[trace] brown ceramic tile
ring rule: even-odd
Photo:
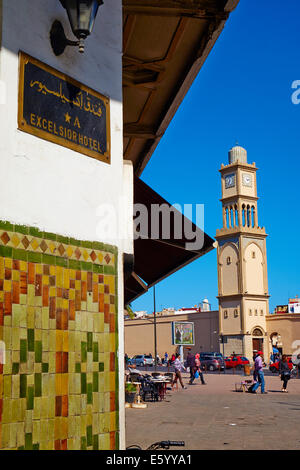
[[[49,305],[49,286],[45,285],[43,286],[42,297],[42,303],[43,307],[48,307]]]
[[[61,321],[61,329],[63,330],[67,330],[68,328],[68,312],[69,314],[68,310],[64,309],[62,312]]]
[[[92,292],[93,288],[93,274],[92,272],[88,272],[87,275],[87,290],[88,292]]]
[[[61,439],[61,450],[68,450],[68,441],[67,439],[63,439],[62,441]]]
[[[56,309],[56,328],[60,330],[62,330],[62,309],[58,308],[60,309]]]
[[[115,370],[115,354],[116,353],[112,352],[110,354],[110,372],[114,372]]]
[[[62,395],[62,411],[61,409],[62,415],[63,417],[67,417],[68,415],[68,395],[64,395],[63,397]]]
[[[61,450],[61,441],[59,440],[55,440],[55,450]]]
[[[34,263],[30,263],[29,261],[28,266],[28,284],[34,284],[35,278],[35,267]]]
[[[3,326],[4,322],[4,305],[2,301],[0,304],[0,326]]]
[[[111,391],[113,392],[110,392],[110,411],[114,411],[116,410],[115,401],[115,392]]]
[[[63,352],[62,355],[62,373],[68,373],[68,352]]]
[[[12,297],[10,292],[5,292],[4,295],[4,315],[11,315],[12,313]]]
[[[98,302],[98,298],[99,292],[98,294],[99,288],[98,290],[98,285],[99,284],[95,283],[93,285],[93,302]]]
[[[82,281],[81,284],[81,301],[86,301],[87,299],[87,283],[86,281]]]
[[[110,332],[115,332],[115,314],[111,313],[110,314]]]
[[[105,294],[109,294],[109,286],[108,285],[104,285],[104,292]]]
[[[81,310],[81,292],[77,290],[76,289],[75,296],[75,309],[77,310]]]
[[[55,399],[55,416],[61,416],[62,414],[62,396],[56,396]]]
[[[14,270],[18,270],[19,272],[20,268],[20,264],[19,260],[13,260],[12,265],[12,266]]]
[[[104,304],[104,322],[109,324],[110,323],[110,319],[109,304]]]
[[[104,312],[104,294],[101,294],[100,292],[99,297],[99,312],[102,312],[100,313]]]
[[[81,280],[81,272],[80,271],[76,271],[76,280]]]
[[[40,274],[36,274],[35,279],[35,295],[38,296],[42,296],[42,275]]]
[[[49,279],[49,285],[52,287],[56,285],[56,277],[54,276],[50,276]]]
[[[45,275],[49,275],[50,273],[50,266],[48,265],[43,265],[43,274]]]
[[[114,450],[115,448],[116,443],[115,440],[115,432],[110,432],[110,450]]]
[[[50,297],[49,308],[49,315],[50,319],[55,319],[56,315],[56,298],[54,297]]]
[[[11,269],[5,268],[5,280],[10,280],[12,278],[12,274]]]
[[[75,289],[75,280],[71,279],[70,280],[70,289]]]
[[[12,302],[15,304],[19,304],[20,302],[20,285],[18,281],[12,281]]]
[[[27,293],[27,273],[25,272],[21,272],[20,275],[20,293],[26,295]]]
[[[69,320],[75,320],[75,301],[73,300],[69,300]]]
[[[62,352],[56,352],[56,373],[62,373]]]

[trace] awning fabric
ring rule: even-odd
[[[129,277],[125,280],[124,292],[125,298],[125,305],[131,302],[144,293],[151,287],[174,272],[205,254],[213,249],[214,240],[206,234],[201,231],[196,225],[191,223],[187,218],[178,211],[174,210],[175,215],[171,218],[170,233],[167,239],[162,234],[163,226],[162,217],[160,220],[157,240],[152,238],[151,231],[153,219],[151,216],[151,206],[166,204],[169,208],[171,205],[139,178],[135,175],[134,186],[134,204],[142,204],[148,209],[148,232],[143,234],[148,236],[148,238],[139,238],[134,241],[134,266],[133,271]],[[198,249],[186,249],[186,244],[194,241],[187,238],[184,234],[184,228],[188,221],[190,225],[190,230],[199,237],[204,236],[203,246]],[[182,236],[179,240],[174,227],[174,219],[181,221],[182,227]]]

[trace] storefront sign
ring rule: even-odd
[[[110,126],[109,99],[104,96],[58,71],[23,53],[20,54],[19,102],[18,125],[19,129],[33,135],[66,147],[110,164]]]

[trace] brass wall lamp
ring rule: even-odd
[[[103,4],[103,0],[60,0],[60,2],[67,11],[68,16],[73,33],[77,37],[78,41],[74,41],[67,39],[62,25],[60,21],[56,20],[53,22],[50,33],[50,41],[54,54],[58,56],[62,54],[67,46],[79,46],[79,52],[84,53],[84,41],[92,32],[99,6]]]

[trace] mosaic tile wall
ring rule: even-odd
[[[118,434],[117,313],[117,253],[116,248],[98,243],[80,241],[0,221],[0,339],[5,343],[6,355],[5,365],[0,365],[0,449],[82,449],[105,450],[118,448]]]

